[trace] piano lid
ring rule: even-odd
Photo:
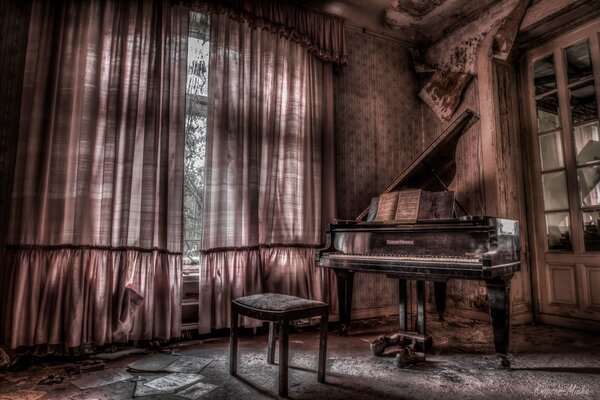
[[[436,191],[447,190],[447,188],[454,178],[456,171],[455,156],[457,144],[459,139],[465,131],[469,129],[473,124],[479,120],[479,115],[468,108],[457,118],[450,125],[426,150],[421,153],[418,158],[396,178],[382,193],[386,193],[405,188],[419,188],[430,191]],[[356,220],[363,220],[368,213],[369,209],[368,207],[357,216]]]

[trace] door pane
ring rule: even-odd
[[[589,83],[576,87],[570,90],[570,101],[572,118],[573,124],[579,124],[598,119],[597,102],[594,87],[594,82],[589,82]]]
[[[587,39],[586,41],[572,46],[565,49],[565,57],[567,65],[567,71],[569,84],[588,77],[592,75],[592,68],[588,43]]]
[[[577,170],[581,206],[591,206],[600,205],[600,166],[594,166],[581,168]]]
[[[538,132],[540,133],[556,129],[560,127],[558,98],[556,93],[544,97],[536,101]]]
[[[567,212],[561,212],[559,213],[549,213],[545,215],[547,236],[549,250],[571,250],[570,230],[569,213]]]
[[[600,251],[600,234],[599,230],[600,220],[600,211],[594,211],[592,212],[583,212],[582,214],[583,218],[584,236],[585,251]]]
[[[535,94],[538,95],[554,89],[556,89],[556,85],[555,70],[553,54],[541,60],[537,61],[534,65],[533,70],[535,90]]]
[[[545,211],[567,209],[569,208],[568,202],[565,171],[560,171],[556,172],[548,173],[542,175],[542,180],[544,200],[544,207]]]
[[[597,120],[593,122],[575,127],[573,131],[574,142],[576,150],[576,157],[577,165],[582,165],[594,161],[600,160],[600,148],[599,125]]]
[[[539,141],[541,165],[542,171],[545,171],[564,167],[564,163],[562,147],[562,136],[560,131],[539,135]]]

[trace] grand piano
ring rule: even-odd
[[[520,269],[519,222],[514,220],[480,216],[471,216],[456,199],[455,205],[463,215],[456,219],[456,212],[444,218],[427,217],[406,223],[390,221],[373,221],[373,205],[365,210],[354,220],[335,220],[329,225],[326,247],[315,253],[316,263],[319,267],[334,269],[337,278],[340,319],[342,334],[346,334],[351,318],[353,279],[355,272],[377,273],[399,280],[399,308],[400,330],[404,335],[416,339],[425,350],[431,345],[431,338],[426,332],[425,293],[425,281],[433,281],[436,309],[442,320],[445,308],[446,282],[451,279],[483,280],[486,284],[496,353],[501,357],[503,367],[511,366],[507,357],[509,342],[509,327],[510,283],[514,273]],[[455,157],[457,143],[462,134],[479,119],[478,115],[469,109],[462,114],[382,193],[389,193],[403,189],[416,188],[434,192],[447,190],[456,172]],[[407,280],[416,280],[417,308],[415,326],[416,332],[408,330],[407,294],[408,290]]]

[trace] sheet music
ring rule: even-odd
[[[395,215],[395,220],[401,222],[412,223],[416,222],[418,217],[420,200],[421,194],[421,189],[416,189],[412,190],[404,190],[399,192],[398,195],[397,207]]]
[[[395,216],[398,197],[398,192],[391,192],[383,194],[379,197],[379,202],[376,216],[375,217],[375,221],[386,221],[393,220]]]

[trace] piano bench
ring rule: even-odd
[[[238,334],[238,317],[241,315],[260,320],[269,322],[269,331],[267,360],[268,364],[274,364],[276,336],[279,336],[279,396],[287,396],[288,388],[288,341],[289,323],[295,320],[321,316],[318,370],[318,382],[325,382],[327,335],[329,311],[328,304],[321,302],[287,295],[271,293],[265,293],[242,297],[232,300],[231,309],[230,358],[230,375],[236,375],[238,358],[237,348]],[[278,326],[279,335],[275,334]]]

